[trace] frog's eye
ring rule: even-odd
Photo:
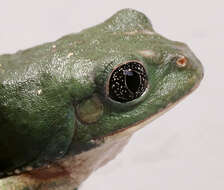
[[[148,85],[148,81],[147,76],[145,69],[141,63],[136,61],[130,61],[114,69],[109,79],[108,90],[108,94],[111,99],[122,103],[128,102],[138,98],[139,97],[144,93]]]

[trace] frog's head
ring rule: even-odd
[[[2,124],[6,127],[2,127],[3,150],[9,150],[6,148],[11,145],[12,154],[2,158],[2,163],[8,163],[8,167],[15,168],[19,166],[32,165],[32,160],[39,162],[56,159],[55,157],[83,155],[80,152],[89,152],[88,157],[96,157],[100,155],[99,151],[93,156],[93,151],[106,144],[100,153],[109,151],[113,147],[119,150],[120,143],[135,131],[166,111],[194,90],[199,84],[203,76],[203,69],[201,63],[184,43],[168,40],[154,31],[150,22],[144,14],[130,9],[120,11],[105,22],[76,34],[66,36],[53,43],[30,49],[14,56],[24,56],[20,59],[26,63],[35,62],[19,76],[24,80],[14,80],[15,85],[19,84],[18,88],[13,88],[7,84],[10,88],[3,87],[0,92],[7,93],[6,99],[12,106],[8,108],[3,95],[2,107],[5,111],[0,112],[2,117]],[[28,80],[23,84],[19,81],[24,81],[26,77],[37,76],[38,81]],[[9,145],[6,137],[10,133],[13,137],[13,143]],[[12,150],[16,145],[20,154]],[[21,118],[18,122],[17,117]],[[29,156],[25,155],[28,151]]]
[[[154,31],[150,22],[145,15],[134,10],[127,9],[120,11],[104,23],[92,28],[83,31],[84,35],[94,40],[94,49],[95,53],[90,55],[95,55],[94,59],[97,63],[95,70],[95,80],[96,90],[92,96],[80,102],[76,107],[76,114],[78,122],[77,133],[77,141],[88,143],[92,143],[94,139],[99,139],[103,137],[104,142],[109,137],[110,139],[118,135],[123,134],[131,133],[166,111],[195,89],[199,84],[203,76],[203,69],[201,63],[184,43],[169,40],[163,37]]]

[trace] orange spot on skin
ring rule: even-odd
[[[187,64],[187,58],[183,56],[179,58],[178,58],[176,62],[177,66],[180,67],[185,67]]]

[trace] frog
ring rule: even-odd
[[[53,42],[46,43],[24,50],[20,50],[13,54],[6,54],[0,55],[0,184],[0,190],[71,190],[78,189],[82,183],[96,170],[115,158],[123,149],[134,133],[173,107],[198,87],[203,77],[203,67],[200,61],[185,43],[167,39],[155,31],[150,20],[145,14],[133,9],[122,9],[105,21],[95,26],[85,29],[80,32],[66,35]]]

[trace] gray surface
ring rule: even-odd
[[[224,142],[224,121],[223,117],[224,95],[224,60],[223,56],[224,30],[224,6],[221,0],[206,1],[202,0],[175,1],[151,0],[125,0],[101,1],[67,0],[63,1],[55,0],[43,0],[35,1],[25,0],[15,1],[9,0],[0,2],[0,3],[0,53],[12,52],[45,42],[54,40],[65,34],[79,31],[103,21],[122,8],[133,8],[143,12],[150,17],[156,30],[163,35],[171,39],[187,42],[202,62],[205,69],[205,77],[200,88],[176,107],[137,133],[122,153],[113,161],[103,168],[97,171],[85,182],[80,190],[119,190],[123,189],[134,190],[165,190],[199,190],[224,189],[224,154],[223,150]]]

